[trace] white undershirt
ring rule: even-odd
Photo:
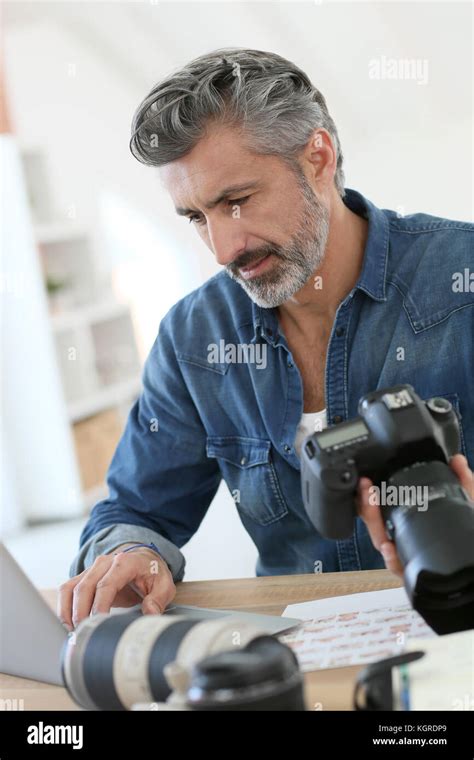
[[[294,444],[297,455],[300,457],[301,448],[303,440],[312,433],[318,432],[327,427],[327,420],[326,409],[321,410],[321,411],[309,413],[303,413],[297,428]]]

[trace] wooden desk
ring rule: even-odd
[[[402,581],[386,570],[367,571],[266,577],[228,580],[184,582],[177,584],[175,603],[214,608],[231,608],[280,615],[288,604],[353,593],[399,587]],[[305,674],[306,701],[309,710],[351,710],[353,686],[358,666],[325,670]],[[23,699],[24,710],[79,710],[64,688],[30,680],[0,674],[0,699]],[[44,590],[43,594],[50,605],[55,608],[56,590]]]

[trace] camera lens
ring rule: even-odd
[[[440,460],[412,465],[396,472],[388,481],[390,485],[396,486],[399,497],[397,507],[382,507],[385,521],[390,520],[394,528],[394,538],[398,553],[404,566],[404,577],[406,589],[413,606],[436,632],[441,634],[471,629],[474,625],[474,507],[449,466]]]
[[[174,615],[143,615],[139,612],[111,615],[101,614],[85,618],[66,642],[62,656],[62,671],[65,684],[72,698],[84,709],[125,710],[138,703],[163,703],[172,693],[166,675],[168,665],[175,663],[187,671],[206,657],[231,650],[235,653],[262,634],[262,630],[235,616],[229,616],[224,619],[202,620]],[[253,657],[250,672],[255,679],[270,682],[273,676],[276,691],[279,671],[269,656],[264,657],[258,650],[258,658],[251,648],[246,657]],[[238,688],[247,672],[245,667],[236,668],[233,661],[233,666],[221,672],[230,679],[229,689]],[[285,656],[279,651],[279,657],[295,657],[289,648],[275,640],[285,651]]]

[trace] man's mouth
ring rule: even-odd
[[[268,265],[272,254],[268,254],[256,262],[254,262],[248,266],[239,268],[239,271],[242,277],[247,280],[259,275]]]

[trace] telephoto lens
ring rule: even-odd
[[[70,695],[81,707],[91,710],[130,710],[135,704],[149,703],[153,705],[166,702],[172,689],[165,672],[179,669],[190,672],[195,664],[206,657],[228,650],[234,650],[245,646],[263,633],[262,629],[234,616],[220,619],[202,621],[181,616],[143,615],[139,610],[131,613],[111,614],[101,613],[84,619],[66,641],[62,654],[62,672],[65,685]]]
[[[383,507],[385,521],[396,537],[397,550],[404,568],[405,588],[414,608],[418,611],[435,632],[441,635],[474,628],[474,550],[473,545],[474,509],[472,503],[454,474],[447,464],[440,462],[416,463],[398,471],[388,480],[389,485],[396,486],[400,496],[396,507]],[[411,503],[409,495],[421,487],[426,488],[427,500],[423,507]]]
[[[243,648],[210,656],[195,665],[192,672],[187,695],[187,704],[190,709],[205,711],[221,711],[225,710],[246,711],[305,711],[303,681],[296,657],[289,647],[270,636],[261,636],[252,640]]]

